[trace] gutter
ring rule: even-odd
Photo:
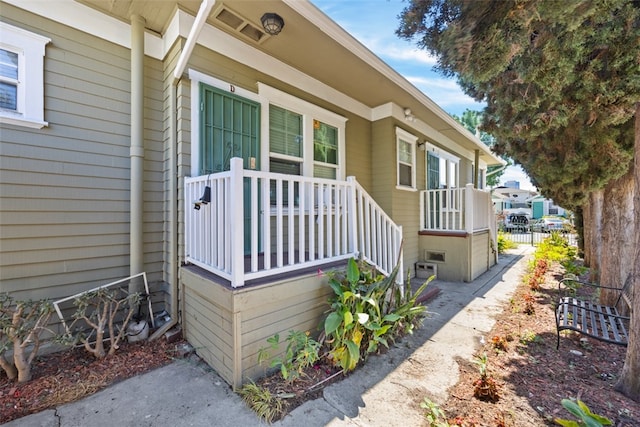
[[[179,290],[178,263],[179,254],[178,245],[179,234],[178,229],[178,184],[180,177],[178,172],[177,139],[177,98],[178,86],[201,31],[205,24],[216,0],[203,0],[176,65],[170,88],[169,107],[170,111],[169,126],[169,174],[170,178],[169,189],[169,210],[170,220],[169,227],[170,243],[170,252],[169,257],[170,263],[169,270],[171,293],[170,321],[155,331],[149,339],[154,340],[163,335],[177,324],[179,319],[179,301],[178,294]]]

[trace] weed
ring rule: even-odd
[[[249,382],[242,387],[238,393],[246,404],[262,419],[269,423],[270,423],[275,419],[279,419],[282,415],[285,409],[284,402],[276,396],[274,396],[266,389],[259,386],[252,382]]]
[[[301,375],[305,368],[312,366],[319,358],[320,343],[310,337],[309,332],[304,332],[291,330],[286,340],[287,344],[283,357],[274,357],[270,366],[279,368],[283,379],[293,381]],[[280,338],[278,333],[267,339],[271,350],[278,350],[280,343]],[[266,360],[270,358],[269,348],[261,348],[258,353],[258,363],[262,364]]]

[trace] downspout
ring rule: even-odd
[[[130,275],[134,275],[144,271],[143,226],[143,192],[144,170],[144,40],[145,22],[144,18],[134,14],[131,18],[131,125],[130,132],[131,136],[130,155]],[[131,292],[143,292],[142,284],[132,282],[129,286]]]
[[[170,217],[169,232],[171,244],[169,256],[170,262],[169,269],[171,284],[171,294],[170,321],[155,331],[150,340],[158,338],[178,323],[179,315],[178,258],[179,254],[178,243],[179,236],[178,229],[178,184],[180,177],[178,176],[177,139],[177,99],[178,85],[181,81],[182,75],[195,46],[200,33],[215,3],[215,0],[204,0],[201,4],[193,26],[190,31],[174,71],[174,77],[170,87],[169,124],[169,165],[170,169],[169,198],[170,203],[169,212]]]

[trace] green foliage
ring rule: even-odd
[[[423,284],[414,294],[408,284],[401,290],[396,283],[398,265],[387,278],[368,267],[360,267],[353,257],[348,263],[346,274],[343,278],[334,273],[329,274],[329,283],[335,295],[330,299],[330,310],[323,324],[326,341],[330,348],[329,356],[334,364],[340,366],[345,372],[355,369],[359,361],[368,354],[376,352],[381,344],[388,348],[390,340],[401,333],[411,333],[420,316],[424,313],[426,307],[416,304],[417,299],[424,290],[431,279]]]
[[[425,409],[425,417],[427,421],[427,427],[455,427],[457,426],[449,424],[446,418],[446,414],[444,412],[439,406],[438,404],[425,397],[423,401],[420,405],[421,408]]]
[[[43,332],[47,331],[47,326],[53,311],[53,305],[48,300],[25,301],[15,300],[7,293],[0,293],[0,365],[10,379],[16,379],[20,382],[25,382],[31,380],[31,365],[39,351]],[[8,360],[6,354],[10,351],[14,353]],[[27,352],[29,346],[31,350]]]
[[[564,408],[580,420],[577,421],[561,419],[555,418],[554,422],[559,425],[566,427],[577,427],[581,426],[598,427],[612,425],[612,421],[605,417],[592,413],[588,406],[579,400],[575,401],[568,399],[562,399],[561,403]]]
[[[285,406],[283,400],[275,396],[274,396],[266,389],[259,386],[252,382],[249,382],[242,387],[238,392],[246,404],[262,419],[268,423],[270,423],[275,419],[279,419],[284,412]]]
[[[310,337],[309,332],[304,332],[291,330],[286,340],[287,345],[283,356],[273,358],[270,365],[273,368],[278,367],[284,380],[292,381],[298,378],[303,372],[305,368],[312,366],[319,360],[319,352],[321,345],[317,341]],[[278,350],[280,345],[279,333],[273,336],[267,339],[271,350]],[[258,362],[261,364],[270,358],[269,348],[261,348],[258,353]]]
[[[505,252],[505,251],[509,249],[513,249],[517,247],[516,243],[507,238],[503,232],[499,231],[497,237],[498,249],[498,253],[501,254]]]
[[[397,35],[415,42],[438,58],[438,67],[446,76],[456,76],[467,94],[488,104],[483,113],[483,130],[496,137],[495,151],[507,155],[523,166],[542,193],[568,208],[580,206],[589,194],[629,171],[632,163],[634,105],[640,97],[640,80],[637,76],[637,52],[627,46],[636,46],[640,35],[640,10],[635,2],[599,0],[516,2],[453,0],[410,0],[401,15]]]
[[[574,246],[570,245],[568,239],[560,233],[551,233],[549,237],[545,238],[537,247],[534,256],[534,260],[543,259],[550,261],[556,261],[562,263],[566,263],[570,261],[575,261],[577,254],[577,250]]]

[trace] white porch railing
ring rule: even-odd
[[[474,189],[473,184],[468,184],[463,188],[425,190],[420,192],[420,230],[439,231],[463,231],[469,233],[479,230],[489,229],[492,209],[492,201],[489,193],[485,191]]]
[[[243,286],[246,281],[263,278],[345,259],[360,256],[387,275],[401,258],[402,228],[394,223],[351,176],[346,182],[256,171],[243,169],[242,159],[233,158],[230,171],[185,179],[185,260],[228,280],[233,287]],[[211,202],[196,210],[193,203],[203,195],[207,185],[210,189]],[[399,273],[398,281],[403,279]]]

